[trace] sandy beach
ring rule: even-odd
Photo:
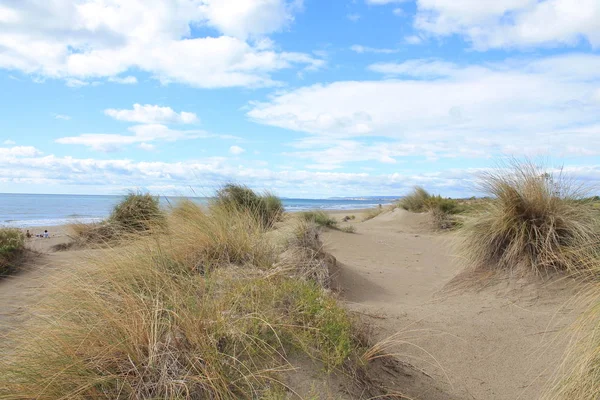
[[[484,289],[453,291],[446,288],[461,269],[460,261],[452,257],[451,244],[454,233],[442,233],[431,230],[427,214],[414,214],[398,209],[383,214],[361,223],[364,210],[332,212],[332,216],[340,220],[345,216],[355,215],[356,219],[341,224],[356,226],[355,235],[328,229],[322,234],[326,250],[339,260],[334,284],[341,298],[348,308],[372,325],[375,336],[380,340],[395,334],[412,344],[398,347],[398,358],[422,370],[431,380],[430,389],[418,388],[418,398],[431,399],[427,391],[439,388],[453,398],[468,399],[537,399],[562,359],[566,344],[563,330],[571,324],[581,310],[569,303],[578,289],[568,281],[516,283],[500,282]],[[86,251],[52,252],[52,246],[69,240],[67,227],[51,227],[51,239],[32,238],[27,245],[37,253],[25,270],[15,276],[0,281],[0,333],[8,332],[28,318],[27,305],[43,300],[49,277],[79,266]],[[47,228],[40,227],[31,232],[42,231]]]

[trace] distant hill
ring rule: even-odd
[[[401,196],[359,196],[355,197],[331,197],[327,199],[330,200],[369,200],[376,201],[380,200],[385,201],[390,201],[397,200],[401,198]]]

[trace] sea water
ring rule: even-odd
[[[0,226],[21,227],[54,226],[77,222],[86,223],[101,221],[106,218],[117,203],[122,200],[124,196],[80,195],[53,195],[31,194],[0,194]],[[349,210],[371,208],[390,201],[390,199],[378,198],[370,198],[366,199],[282,199],[286,211],[293,212],[318,209],[323,210]],[[161,204],[166,208],[177,203],[182,198],[172,197],[160,197]],[[201,197],[190,199],[201,204],[207,204],[210,199]]]

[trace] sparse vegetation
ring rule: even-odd
[[[355,226],[351,225],[343,227],[340,229],[342,232],[349,233],[356,233],[356,229]]]
[[[299,216],[306,221],[313,222],[318,225],[324,227],[336,229],[338,224],[338,222],[335,218],[331,217],[323,211],[318,210],[316,211],[308,211],[300,212]]]
[[[382,207],[378,207],[376,208],[370,209],[366,211],[362,219],[363,222],[370,220],[376,217],[384,212],[384,210]]]
[[[416,186],[411,193],[402,199],[399,204],[403,209],[413,212],[430,212],[435,226],[440,229],[449,229],[455,227],[458,223],[454,215],[461,213],[463,209],[457,200],[443,197],[439,195],[432,195],[420,186]]]
[[[312,221],[292,219],[281,228],[269,230],[250,208],[227,202],[216,202],[206,211],[191,202],[182,202],[168,218],[168,228],[152,236],[141,236],[126,247],[103,250],[89,267],[78,269],[71,278],[56,283],[57,292],[41,305],[43,318],[32,320],[24,331],[15,335],[16,350],[0,360],[0,398],[177,398],[249,399],[266,398],[276,392],[280,398],[286,394],[286,379],[296,355],[304,355],[319,362],[325,371],[332,372],[346,368],[351,359],[361,363],[366,344],[356,336],[352,320],[346,312],[324,288],[329,258],[321,251],[318,231]]]
[[[520,163],[514,162],[509,170],[500,170],[482,175],[482,190],[493,196],[493,200],[484,203],[482,209],[465,222],[462,239],[459,244],[459,250],[471,267],[478,268],[493,268],[511,270],[519,269],[537,273],[543,273],[554,270],[575,272],[582,270],[582,266],[589,263],[581,261],[595,259],[599,233],[597,216],[588,205],[579,201],[583,196],[580,188],[570,183],[563,175],[555,176],[548,174],[530,162]]]
[[[257,194],[251,189],[243,185],[231,184],[227,184],[217,192],[215,203],[218,205],[243,211],[249,212],[254,215],[263,226],[269,228],[281,219],[284,211],[283,205],[280,199],[276,196],[266,191],[263,195]]]
[[[25,238],[23,234],[19,229],[9,228],[0,228],[0,276],[4,275],[17,267],[18,260],[25,250]]]

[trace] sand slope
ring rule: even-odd
[[[441,291],[460,270],[460,262],[453,263],[448,242],[452,234],[432,233],[426,215],[412,214],[402,210],[396,210],[369,221],[356,224],[357,234],[351,235],[336,231],[327,232],[324,236],[326,247],[340,262],[338,283],[350,308],[372,319],[378,338],[384,338],[399,331],[407,331],[400,336],[430,352],[430,356],[410,345],[399,346],[400,358],[410,362],[444,385],[447,392],[463,399],[537,399],[562,358],[566,339],[559,331],[573,322],[578,314],[569,303],[577,291],[574,284],[565,280],[542,283],[499,283],[492,287],[479,290]],[[420,398],[428,399],[427,393],[422,393]]]

